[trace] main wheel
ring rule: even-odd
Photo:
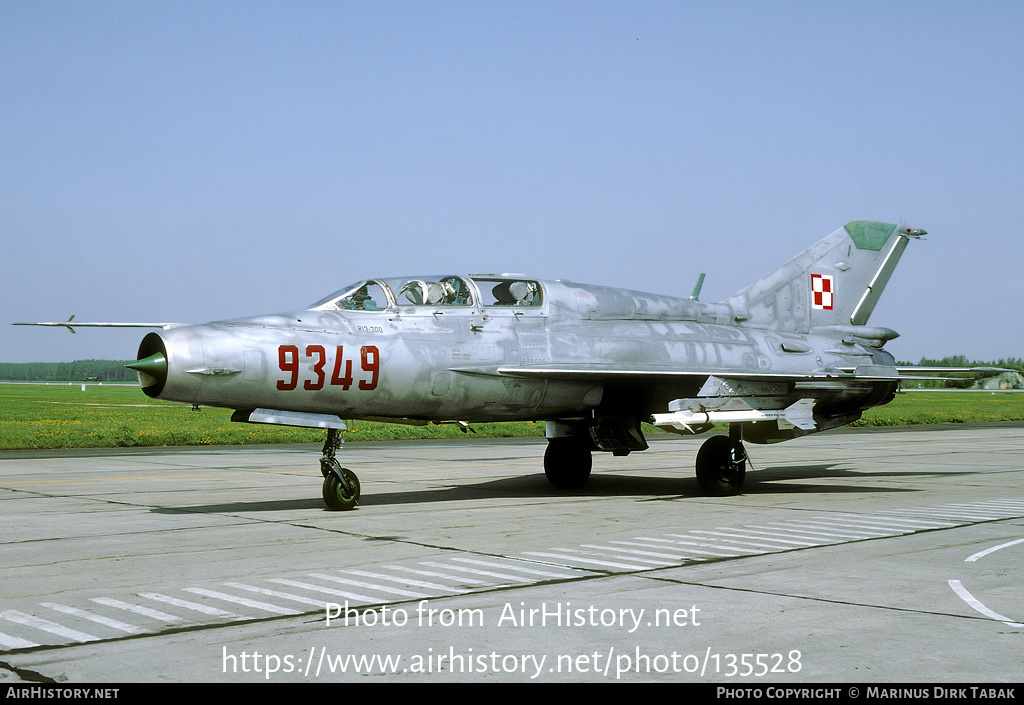
[[[582,487],[590,477],[592,466],[592,459],[589,445],[584,441],[571,437],[549,439],[544,459],[545,474],[552,485],[560,489],[576,489]]]
[[[737,494],[740,490],[744,481],[747,456],[742,443],[721,435],[709,438],[701,447],[696,458],[696,472],[698,483],[705,493],[715,496],[725,496]]]
[[[353,509],[358,502],[360,494],[360,486],[357,476],[350,470],[346,468],[340,468],[350,486],[348,492],[334,473],[328,473],[325,477],[322,492],[323,499],[328,509],[335,511]]]

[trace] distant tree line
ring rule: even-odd
[[[932,367],[992,367],[1024,371],[1024,358],[1003,358],[996,361],[980,361],[970,360],[961,354],[938,359],[922,358],[916,365]],[[963,378],[942,380],[923,380],[917,385],[926,388],[969,388],[977,385],[978,377],[964,377]],[[898,365],[912,365],[915,363],[905,362],[897,362]]]
[[[136,372],[123,367],[128,361],[100,360],[91,359],[68,362],[47,363],[43,362],[29,363],[0,363],[0,379],[8,381],[26,381],[49,382],[68,381],[137,382]]]
[[[924,366],[965,367],[991,367],[1008,368],[1024,370],[1024,359],[1020,358],[1004,358],[994,362],[988,361],[972,361],[962,355],[956,355],[938,359],[922,358],[917,365]],[[898,365],[909,365],[915,363],[899,362]]]

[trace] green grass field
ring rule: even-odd
[[[187,405],[149,399],[135,386],[87,385],[83,392],[80,382],[66,385],[0,384],[0,449],[206,445],[323,442],[326,432],[318,430],[230,422],[231,410],[205,407],[195,412]],[[405,426],[393,424],[352,421],[344,435],[346,441],[462,437],[462,430],[452,425]],[[496,437],[544,435],[544,423],[508,423],[504,424],[477,424],[472,427],[477,435]]]
[[[251,444],[256,443],[322,443],[325,433],[319,430],[230,423],[230,410],[207,408],[195,411],[186,405],[150,400],[135,386],[88,385],[83,392],[80,382],[66,385],[40,385],[0,384],[0,449]],[[869,410],[856,426],[881,426],[932,423],[965,423],[1024,419],[1024,393],[1000,392],[939,391],[904,393],[887,406]],[[464,435],[457,427],[429,425],[421,427],[353,421],[345,435],[346,441],[455,437]],[[476,435],[494,437],[543,436],[543,422],[473,424]]]

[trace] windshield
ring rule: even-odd
[[[382,284],[374,279],[348,286],[313,304],[310,308],[316,310],[356,310],[375,311],[386,310],[389,305],[389,298]]]

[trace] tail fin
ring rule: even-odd
[[[920,238],[926,231],[874,221],[854,221],[833,233],[772,272],[752,283],[724,301],[746,325],[805,334],[814,328],[860,326],[866,323],[898,262],[910,238]]]

